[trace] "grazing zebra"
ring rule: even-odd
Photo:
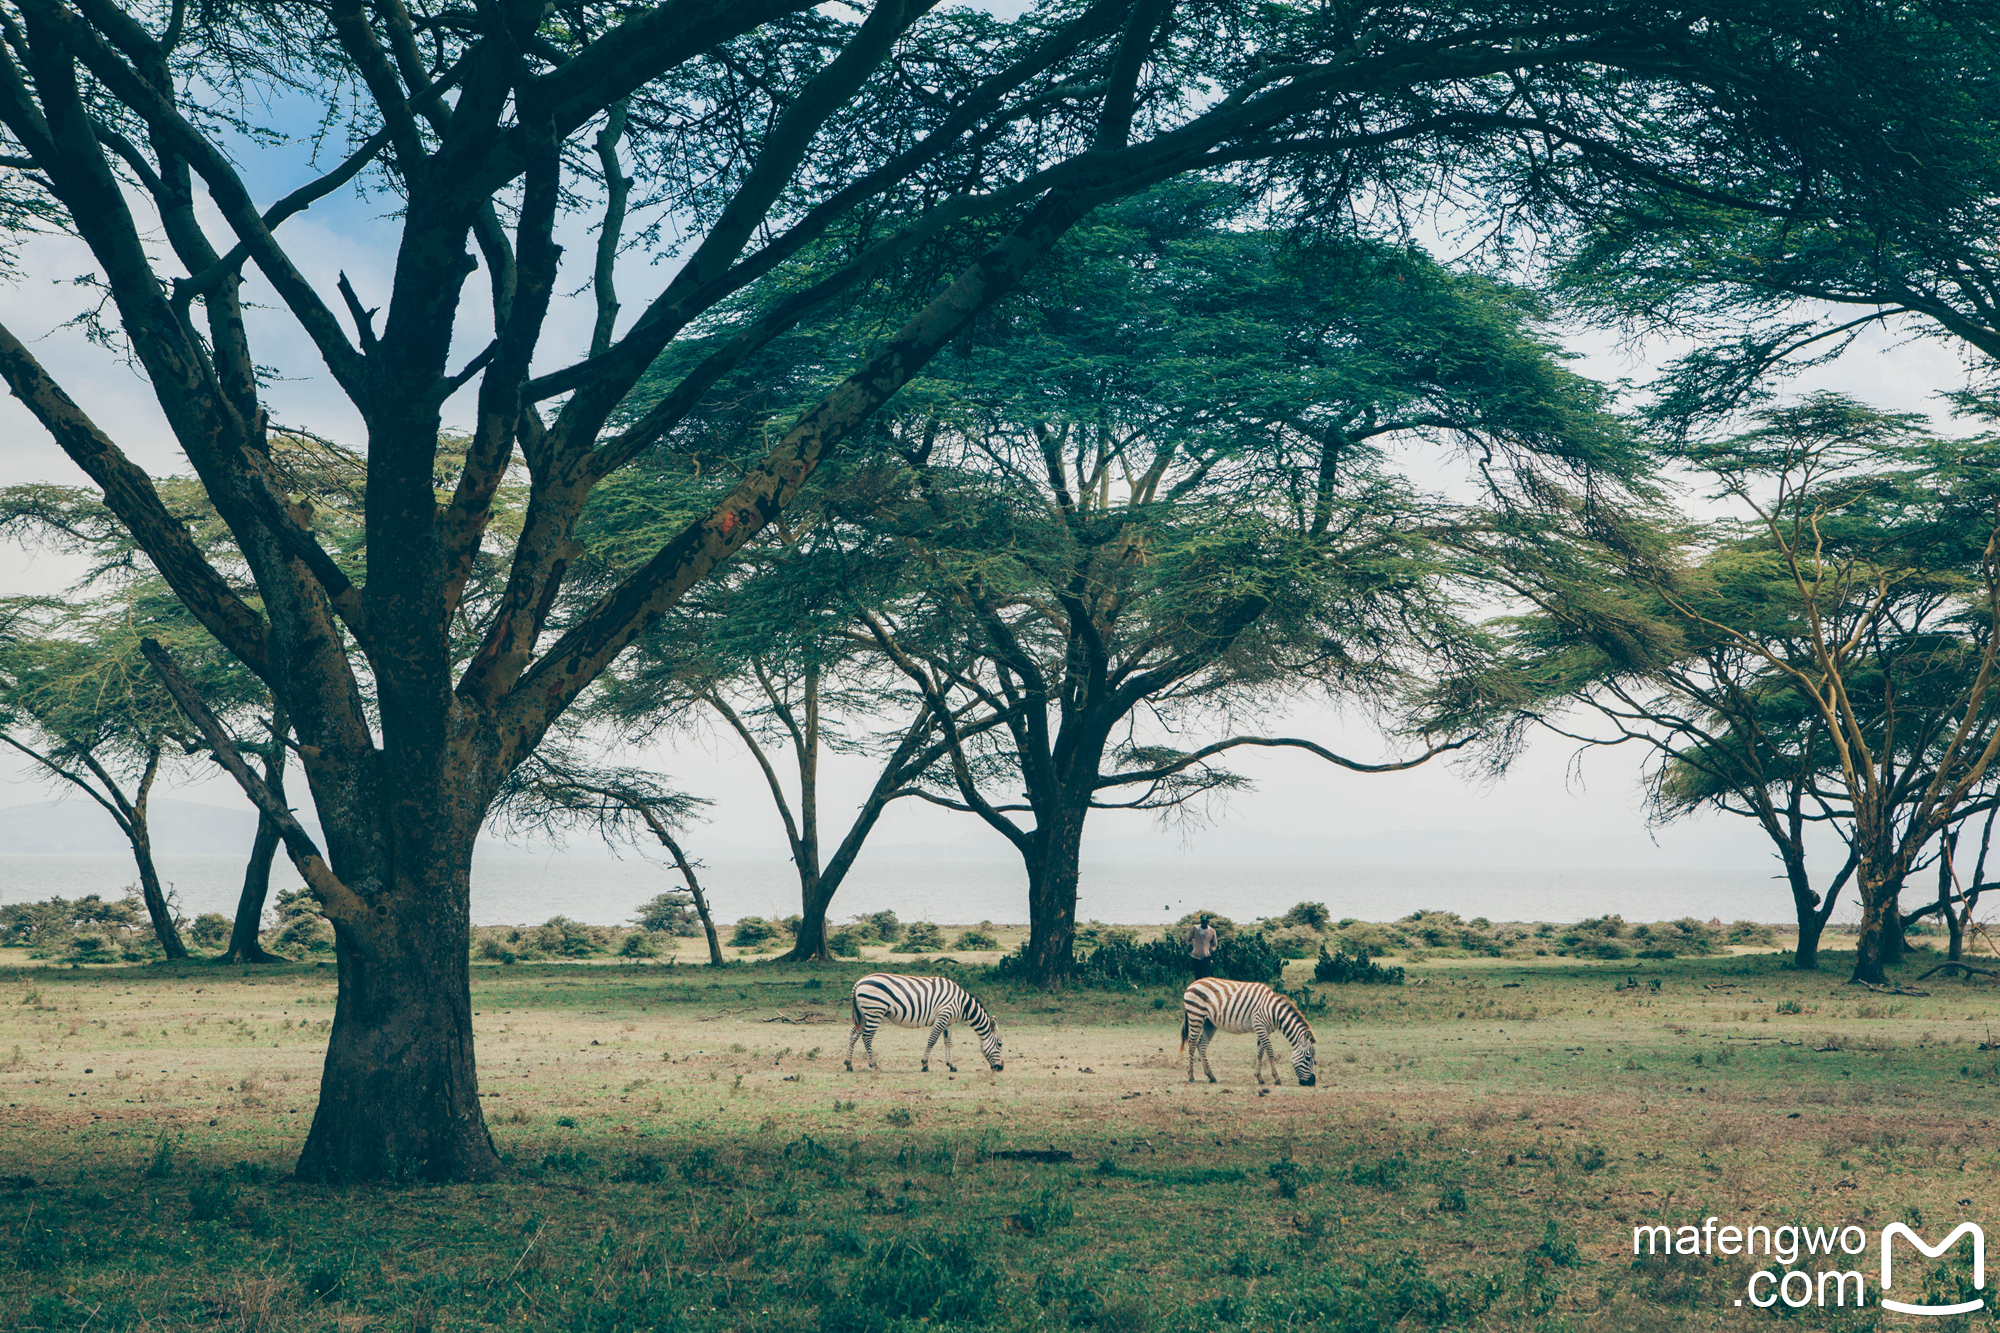
[[[879,1070],[871,1042],[878,1027],[885,1022],[902,1028],[928,1027],[931,1033],[924,1050],[922,1069],[928,1073],[932,1047],[943,1037],[946,1067],[954,1072],[950,1026],[962,1017],[978,1036],[983,1053],[994,1071],[1003,1070],[1001,1039],[995,1021],[985,1008],[959,984],[947,978],[874,973],[857,980],[852,993],[853,1028],[846,1054],[846,1067],[851,1072],[854,1041],[862,1040],[870,1069]]]
[[[1314,1032],[1295,1004],[1263,983],[1210,978],[1195,981],[1184,992],[1182,1046],[1188,1055],[1188,1081],[1194,1080],[1194,1062],[1197,1051],[1210,1082],[1217,1081],[1208,1060],[1208,1044],[1217,1031],[1236,1033],[1255,1032],[1258,1044],[1255,1072],[1259,1085],[1263,1084],[1262,1070],[1265,1057],[1269,1056],[1275,1082],[1279,1077],[1278,1059],[1269,1037],[1273,1029],[1282,1032],[1292,1047],[1292,1064],[1302,1087],[1316,1085]]]

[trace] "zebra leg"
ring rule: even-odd
[[[1211,1084],[1218,1081],[1212,1070],[1208,1055],[1208,1048],[1216,1029],[1212,1023],[1205,1021],[1200,1039],[1199,1046],[1203,1070]]]
[[[940,1028],[944,1049],[944,1058],[948,1071],[956,1073],[956,1068],[953,1058],[952,1042],[950,1026],[948,1022]]]
[[[943,1029],[937,1025],[933,1025],[924,1049],[921,1065],[921,1072],[929,1072],[930,1059],[932,1051],[938,1041]]]
[[[846,1070],[853,1072],[852,1055],[856,1041],[861,1038],[863,1030],[858,1020],[851,1030],[845,1060]]]
[[[1268,1054],[1272,1065],[1274,1082],[1276,1078],[1277,1059],[1266,1028],[1260,1024],[1256,1026],[1257,1051],[1253,1069],[1256,1081],[1260,1087],[1264,1085],[1263,1068],[1265,1058]]]
[[[866,1022],[861,1031],[862,1042],[867,1055],[868,1064],[871,1071],[879,1073],[879,1066],[872,1045],[872,1039],[878,1025],[877,1021],[871,1020]]]
[[[1193,1018],[1189,1017],[1183,1020],[1186,1031],[1184,1042],[1187,1055],[1187,1082],[1194,1082],[1194,1068],[1199,1042],[1198,1036],[1194,1032]]]

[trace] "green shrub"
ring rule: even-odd
[[[991,950],[998,947],[998,940],[991,932],[992,922],[982,922],[979,926],[962,932],[957,938],[952,947],[958,950]]]
[[[1115,937],[1079,959],[1071,980],[1074,985],[1131,989],[1165,985],[1184,985],[1194,976],[1194,961],[1182,940],[1171,936],[1143,942]],[[1213,975],[1231,979],[1271,983],[1281,975],[1284,960],[1261,934],[1240,934],[1219,942],[1213,960]],[[1005,956],[991,969],[994,976],[1004,979],[1025,976],[1024,946]]]
[[[827,940],[830,951],[837,957],[852,958],[861,956],[862,946],[870,941],[868,935],[852,926],[846,926],[834,932]]]
[[[1775,936],[1770,926],[1753,922],[1740,920],[1732,923],[1727,929],[1723,940],[1727,945],[1750,946],[1770,946],[1775,944]]]
[[[867,922],[873,929],[875,937],[885,943],[893,943],[902,933],[903,927],[896,914],[888,909],[858,919]]]
[[[74,961],[85,962],[109,962],[117,960],[119,953],[115,942],[105,934],[95,933],[82,933],[69,937],[65,956]]]
[[[1120,942],[1137,943],[1139,938],[1138,932],[1130,928],[1114,926],[1094,920],[1079,926],[1075,933],[1074,944],[1079,951],[1098,948],[1106,944]]]
[[[619,950],[620,956],[631,958],[651,958],[660,956],[662,950],[651,934],[643,930],[628,933],[622,942]]]
[[[525,933],[523,937],[542,953],[560,957],[581,958],[604,952],[609,942],[609,931],[559,915]]]
[[[1281,957],[1287,959],[1301,959],[1313,957],[1316,951],[1323,947],[1321,935],[1318,931],[1306,926],[1280,926],[1263,932],[1265,938]]]
[[[1282,924],[1289,926],[1305,927],[1315,931],[1325,931],[1332,921],[1329,909],[1324,903],[1300,902],[1287,911],[1281,919]]]
[[[902,940],[895,946],[895,953],[921,953],[942,951],[945,947],[945,939],[940,926],[927,921],[911,923],[904,931]]]
[[[280,928],[268,946],[275,952],[293,955],[329,952],[335,947],[335,937],[332,928],[323,918],[314,915],[295,917]]]
[[[729,942],[733,947],[752,948],[783,937],[782,927],[759,916],[749,916],[741,919],[735,924]]]
[[[659,895],[642,904],[632,919],[634,924],[647,932],[669,934],[682,937],[694,937],[702,934],[702,927],[693,905],[692,895],[683,891],[670,891]]]
[[[232,922],[230,918],[218,913],[204,913],[197,916],[189,928],[189,938],[192,943],[207,948],[225,947],[232,932]]]
[[[1400,967],[1384,968],[1362,952],[1352,954],[1336,949],[1331,955],[1322,945],[1314,969],[1314,981],[1333,984],[1378,984],[1401,985],[1405,980],[1405,970]]]

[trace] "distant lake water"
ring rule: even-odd
[[[1201,908],[1244,920],[1280,914],[1300,900],[1325,902],[1335,916],[1387,922],[1423,908],[1495,920],[1573,921],[1614,912],[1633,922],[1689,917],[1788,923],[1794,919],[1788,891],[1769,867],[1726,869],[1379,867],[1120,863],[1084,864],[1080,889],[1079,918],[1138,925],[1164,923]],[[640,903],[682,882],[668,869],[649,861],[574,857],[482,856],[474,860],[472,911],[476,925],[532,924],[558,915],[605,925],[625,923]],[[902,917],[951,924],[1026,921],[1025,878],[1018,865],[977,861],[863,861],[851,874],[833,907],[835,920],[888,908]],[[137,879],[129,857],[111,855],[0,855],[0,904],[93,893],[114,898]],[[790,915],[799,910],[797,881],[788,862],[774,860],[717,860],[702,875],[719,920]],[[240,857],[162,856],[157,861],[184,914],[233,913],[243,874]],[[299,886],[297,876],[281,857],[273,872],[274,888]],[[1835,919],[1855,920],[1850,894]]]

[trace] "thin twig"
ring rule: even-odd
[[[521,1266],[528,1254],[535,1246],[546,1227],[546,1220],[543,1220],[539,1225],[536,1233],[507,1275],[503,1278],[503,1282],[510,1281]]]

